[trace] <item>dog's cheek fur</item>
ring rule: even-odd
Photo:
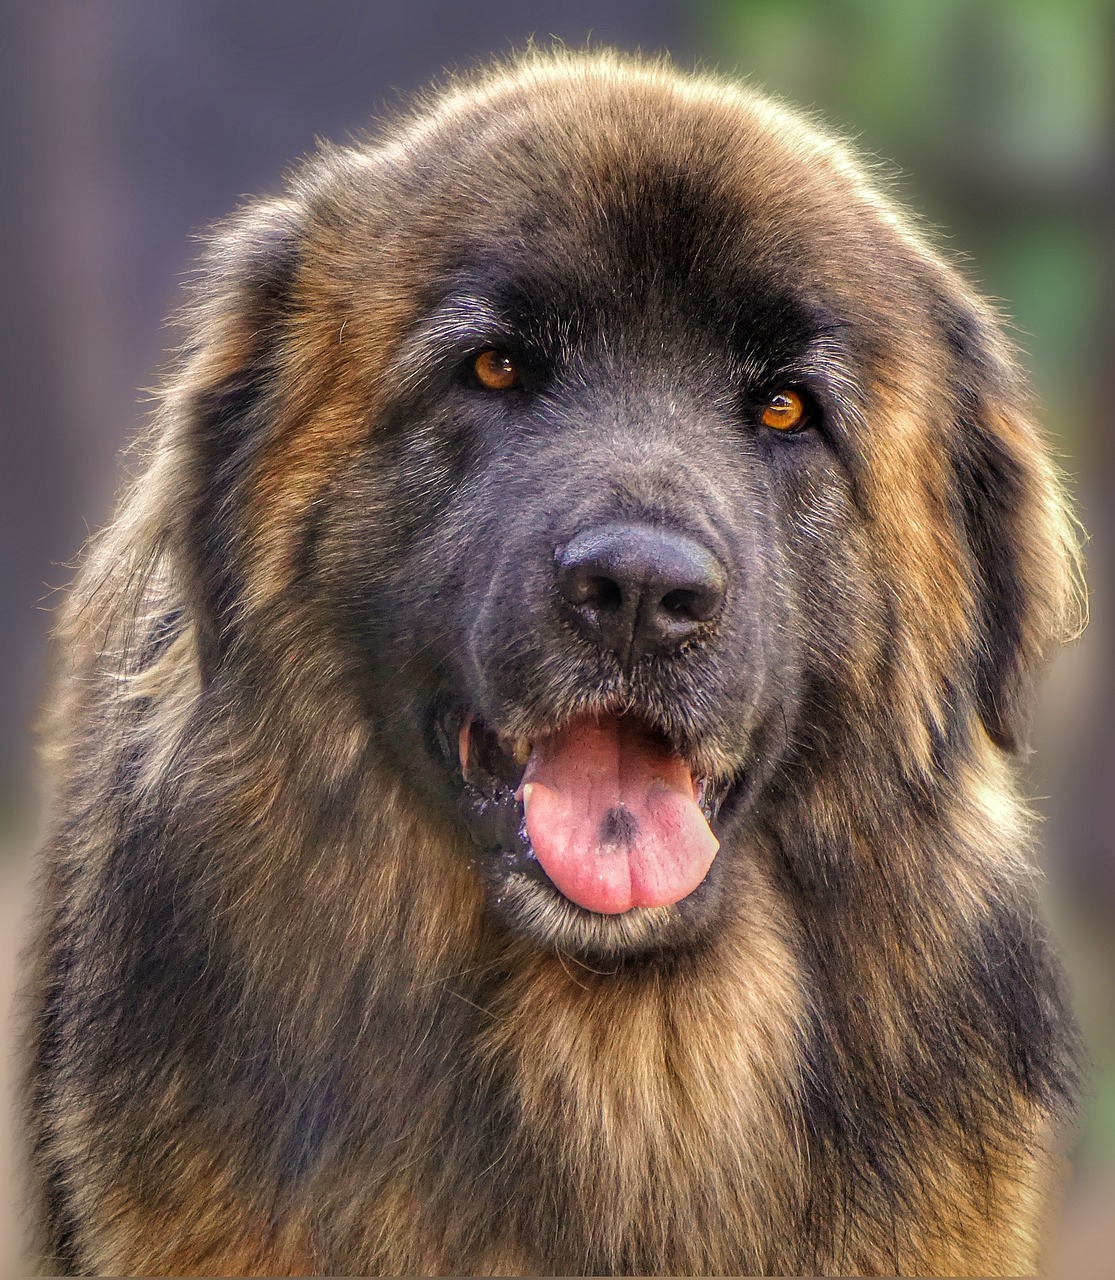
[[[881,688],[890,686],[893,673],[887,670],[890,613],[886,578],[878,571],[869,525],[857,501],[852,476],[822,441],[783,441],[771,440],[770,485],[776,517],[772,536],[782,562],[777,569],[787,604],[783,632],[774,639],[800,649],[795,664],[800,674],[802,707],[789,735],[797,745],[785,762],[789,769],[825,767],[835,741],[848,730],[848,707],[868,717]]]

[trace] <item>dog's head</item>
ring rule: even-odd
[[[286,200],[248,209],[217,234],[195,314],[198,343],[172,393],[168,475],[178,488],[171,532],[207,681],[254,688],[346,742],[366,729],[381,761],[474,839],[493,905],[514,927],[559,946],[614,952],[694,937],[725,908],[745,834],[821,779],[854,786],[857,753],[870,752],[896,775],[930,789],[984,732],[1007,752],[1023,741],[1033,671],[1067,619],[1072,553],[1054,477],[1022,409],[1018,379],[990,315],[866,182],[843,149],[765,99],[665,70],[599,57],[531,60],[450,94],[373,146],[322,152],[296,177]]]

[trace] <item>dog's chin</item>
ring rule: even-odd
[[[719,898],[716,866],[690,895],[676,903],[660,907],[633,907],[623,913],[605,914],[587,910],[564,896],[542,872],[507,871],[487,861],[483,869],[493,915],[502,925],[540,947],[604,963],[693,947],[714,926]]]
[[[669,786],[657,773],[673,771],[678,804],[706,845],[704,858],[694,858],[681,883],[663,893],[658,885],[644,893],[622,891],[614,901],[593,884],[586,889],[576,858],[571,869],[560,862],[554,878],[547,871],[555,865],[534,849],[525,803],[533,777],[542,777],[539,757],[552,759],[552,737],[535,743],[511,740],[491,730],[470,713],[456,729],[460,813],[478,850],[476,865],[486,887],[493,916],[503,926],[541,947],[604,961],[667,951],[694,944],[716,921],[720,900],[719,884],[726,854],[717,848],[721,817],[734,810],[743,786],[738,778],[704,776],[688,764],[663,735],[639,719],[606,718],[637,759],[640,750],[650,754],[652,790],[658,803],[671,796]],[[677,807],[661,823],[667,830],[677,817]],[[556,883],[564,875],[574,883]]]

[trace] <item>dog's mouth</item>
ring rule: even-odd
[[[666,908],[685,899],[704,882],[720,846],[712,827],[732,781],[705,776],[665,735],[634,715],[584,714],[532,740],[499,734],[470,713],[459,727],[457,751],[463,782],[464,815],[474,837],[504,881],[518,875],[548,884],[570,903],[596,915],[618,916],[638,908]]]

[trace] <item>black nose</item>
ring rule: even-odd
[[[701,625],[714,617],[723,603],[727,574],[719,560],[704,546],[683,535],[646,525],[608,524],[581,531],[557,552],[558,586],[567,615],[590,640],[618,654],[626,665],[646,654],[667,653],[698,633]]]

